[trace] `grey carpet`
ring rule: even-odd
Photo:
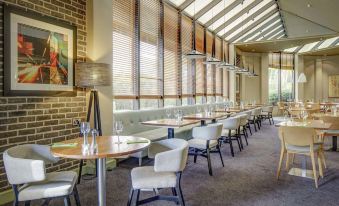
[[[339,157],[338,153],[332,152],[326,152],[326,156],[328,168],[325,172],[325,178],[320,180],[319,188],[315,189],[313,180],[290,176],[283,170],[280,181],[276,181],[276,170],[278,162],[280,146],[277,136],[277,128],[269,125],[266,121],[261,130],[249,137],[249,146],[245,146],[244,150],[239,152],[237,147],[235,147],[235,158],[231,157],[228,145],[224,145],[222,149],[225,165],[225,167],[222,167],[218,154],[212,154],[213,177],[208,175],[207,164],[206,159],[202,157],[198,158],[197,164],[193,164],[193,157],[190,158],[182,179],[183,194],[187,205],[191,206],[208,205],[255,205],[259,206],[296,205],[339,205]],[[126,205],[129,189],[131,184],[130,179],[130,169],[138,164],[135,159],[131,159],[124,162],[117,168],[107,173],[107,205]],[[83,182],[78,186],[82,205],[87,206],[97,205],[96,200],[96,180],[81,181]],[[159,201],[148,205],[158,205],[165,206],[176,204],[163,201]],[[154,193],[151,192],[141,192],[141,198],[148,197]],[[63,205],[62,200],[53,200],[50,205]],[[296,156],[296,165],[300,166],[301,157]],[[162,193],[166,194],[170,194],[170,190],[163,190]],[[307,166],[311,166],[309,160]],[[40,202],[34,202],[34,206]]]

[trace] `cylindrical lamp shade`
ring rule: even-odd
[[[104,86],[108,86],[112,85],[112,69],[110,65],[109,64],[101,63],[90,63],[85,62],[81,63],[76,63],[75,66],[75,85],[79,87],[85,87]]]

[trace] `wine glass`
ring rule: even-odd
[[[123,130],[123,125],[122,121],[116,121],[115,124],[115,130],[118,137],[118,142],[116,142],[116,144],[120,144],[123,142],[120,142],[120,135],[119,137],[120,134]]]
[[[90,123],[88,122],[81,122],[80,125],[80,131],[83,135],[84,140],[83,143],[82,148],[84,153],[86,153],[87,152],[89,148],[87,147],[89,147],[88,138],[88,133],[89,133],[91,129],[90,128]]]
[[[197,114],[200,114],[201,112],[201,110],[200,106],[196,106],[198,107],[196,108]]]
[[[165,111],[168,119],[170,119],[171,113],[170,109],[166,109],[166,111]]]

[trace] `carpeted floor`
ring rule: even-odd
[[[199,157],[196,164],[193,163],[193,157],[190,158],[182,179],[183,194],[187,205],[191,206],[220,205],[234,205],[238,206],[243,205],[271,206],[286,205],[290,206],[295,205],[305,205],[309,206],[316,205],[339,205],[339,153],[331,152],[326,152],[326,156],[328,168],[325,172],[325,177],[320,180],[319,188],[315,189],[313,180],[290,176],[283,170],[280,181],[276,181],[276,171],[279,155],[280,145],[277,135],[277,128],[265,122],[262,129],[249,138],[249,146],[245,146],[244,150],[240,153],[235,146],[236,153],[234,158],[231,157],[228,145],[224,145],[222,149],[225,165],[223,168],[217,153],[212,155],[213,178],[208,175],[206,158]],[[130,168],[137,166],[137,160],[133,159],[121,163],[120,167],[108,172],[107,177],[107,205],[126,205],[130,186]],[[85,206],[92,206],[97,205],[96,198],[96,180],[84,181],[78,186],[82,205]],[[165,206],[176,204],[169,202],[159,201],[148,205],[158,205]],[[63,200],[53,200],[50,205],[63,205]],[[153,194],[152,192],[141,192],[141,198],[147,197]],[[296,165],[300,166],[301,157],[296,156]],[[163,190],[161,193],[170,194],[170,190]],[[307,166],[311,166],[309,160]],[[41,202],[34,202],[34,205]]]

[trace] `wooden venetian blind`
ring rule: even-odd
[[[222,94],[223,97],[227,97],[228,99],[229,95],[229,91],[228,93],[229,87],[229,72],[224,70],[223,72],[223,76],[222,87],[223,87]],[[223,52],[225,57],[225,61],[228,62],[229,62],[228,53],[228,46],[227,42],[226,42],[222,40],[222,45],[224,52]]]
[[[206,67],[207,71],[206,72],[206,81],[207,88],[206,86],[207,95],[210,96],[214,95],[215,93],[214,87],[215,79],[214,81],[215,73],[215,66],[210,64],[207,64]],[[206,51],[207,57],[211,57],[213,52],[212,50],[213,48],[213,35],[211,32],[207,31],[206,32]]]
[[[158,0],[140,0],[140,98],[161,98],[162,92],[162,73],[159,60],[160,58],[159,40],[160,36],[160,4]]]
[[[201,96],[205,95],[205,67],[203,64],[204,59],[197,59],[196,62],[196,94],[197,96]],[[204,53],[204,29],[201,25],[197,24],[196,25],[195,29],[196,35],[196,47],[197,51]]]
[[[293,60],[294,56],[293,54],[282,53],[281,56],[281,69],[288,70],[293,70],[294,68]]]
[[[190,60],[183,56],[182,59],[182,96],[185,97],[193,97],[193,78],[194,72],[192,68],[192,60]],[[186,54],[190,52],[192,50],[193,36],[192,30],[193,28],[192,20],[186,16],[182,15],[181,24],[181,44],[182,54]]]
[[[223,69],[221,68],[216,68],[215,75],[215,82],[216,92],[216,96],[222,96],[222,87],[223,73]],[[218,37],[216,37],[215,40],[215,57],[220,60],[222,60],[222,40]]]
[[[280,53],[270,53],[269,56],[269,67],[272,68],[278,68],[276,69],[280,68]]]
[[[113,0],[113,43],[113,60],[112,64],[113,70],[113,95],[117,98],[136,98],[136,72],[134,54],[135,43],[134,34],[134,14],[135,4],[134,0],[124,0],[126,1]]]
[[[178,50],[179,46],[178,37],[179,33],[178,32],[178,12],[173,8],[169,6],[165,5],[164,8],[164,94],[165,98],[177,98],[180,93],[179,89],[180,84],[179,79],[180,75],[179,74],[178,58],[179,58]]]

